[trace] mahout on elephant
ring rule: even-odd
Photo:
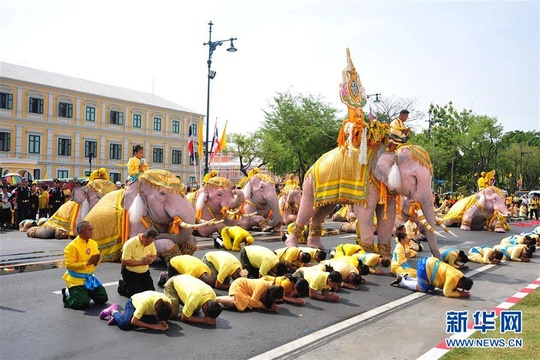
[[[193,254],[196,249],[196,240],[192,233],[195,226],[195,211],[185,197],[185,187],[175,175],[165,170],[151,169],[142,174],[125,189],[116,190],[104,196],[85,218],[94,226],[94,233],[93,238],[98,244],[103,261],[116,261],[120,259],[122,244],[128,239],[150,228],[154,229],[159,233],[154,242],[158,256],[167,262],[172,257],[183,254]]]
[[[322,221],[331,213],[336,204],[349,204],[353,206],[359,225],[360,237],[357,242],[368,252],[374,252],[373,213],[377,215],[378,252],[388,257],[391,253],[391,242],[396,214],[396,196],[403,195],[419,203],[428,224],[434,224],[435,220],[431,189],[432,167],[429,155],[422,147],[403,143],[393,152],[388,151],[386,144],[388,136],[388,125],[365,117],[362,109],[367,103],[367,98],[347,48],[347,65],[343,72],[343,81],[340,88],[341,99],[348,106],[348,118],[343,123],[338,140],[338,147],[322,155],[306,174],[303,185],[303,193],[297,220],[290,229],[286,242],[287,246],[296,246],[305,226],[309,224],[308,246],[321,248]],[[431,231],[426,234],[432,254],[440,259],[440,254],[435,234]]]

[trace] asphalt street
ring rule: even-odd
[[[0,359],[140,359],[156,358],[165,359],[202,359],[297,358],[306,359],[316,357],[343,359],[358,357],[385,358],[417,358],[446,337],[444,315],[447,310],[472,309],[489,309],[540,276],[539,256],[536,252],[531,263],[506,263],[475,275],[472,299],[447,299],[439,292],[428,296],[389,286],[393,276],[367,275],[367,284],[358,290],[340,290],[342,300],[338,303],[329,303],[307,299],[306,306],[282,305],[278,314],[255,311],[244,312],[224,311],[215,327],[189,325],[178,321],[171,321],[167,332],[155,332],[147,330],[123,331],[100,320],[97,316],[103,307],[93,306],[83,311],[64,309],[59,291],[64,285],[61,278],[65,270],[49,263],[36,267],[28,266],[22,273],[15,269],[3,269],[0,278]],[[36,256],[41,260],[56,261],[68,241],[30,239],[23,233],[13,231],[0,233],[0,266],[8,259],[17,259]],[[489,232],[466,232],[454,229],[459,238],[438,239],[440,246],[449,245],[456,246],[466,251],[473,245],[497,244],[502,237],[534,229],[530,226],[514,226],[505,235]],[[116,288],[121,266],[116,263],[103,263],[98,268],[95,273],[106,286],[110,303],[125,304],[127,299],[118,295]],[[327,249],[346,242],[354,242],[354,235],[326,236],[323,241]],[[275,249],[283,246],[283,242],[257,236],[256,243]],[[156,283],[160,271],[166,269],[162,263],[155,263],[150,268]],[[481,264],[469,264],[472,271],[481,268]],[[194,253],[201,258],[207,250]],[[420,255],[428,256],[429,252],[425,249]],[[225,295],[224,291],[217,290],[217,295]],[[416,260],[411,258],[411,265],[415,266]],[[402,331],[409,326],[412,331]],[[45,270],[32,271],[37,267]]]

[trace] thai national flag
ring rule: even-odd
[[[190,158],[193,162],[194,165],[196,165],[196,162],[194,148],[193,128],[193,126],[191,123],[189,128],[188,147],[188,151]]]

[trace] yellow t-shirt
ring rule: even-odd
[[[86,264],[91,256],[99,253],[98,245],[94,240],[90,239],[87,242],[78,236],[66,246],[64,250],[65,263],[66,269],[79,273],[90,274],[94,272],[96,266]],[[75,286],[83,286],[86,278],[79,278],[70,276],[67,271],[63,276],[63,279],[66,283],[66,287],[69,288]]]
[[[148,290],[141,293],[134,294],[131,298],[133,305],[135,309],[133,316],[139,319],[146,315],[156,315],[155,306],[156,302],[161,299],[170,304],[172,303],[169,298],[163,294],[152,290]]]
[[[276,286],[282,286],[284,289],[284,295],[287,296],[293,292],[294,288],[294,284],[287,277],[283,276],[276,277],[268,275],[261,278],[265,280]]]
[[[306,252],[310,254],[311,255],[311,259],[310,263],[315,263],[317,262],[316,257],[316,253],[321,250],[316,248],[306,247],[299,247],[299,248],[302,252]]]
[[[170,262],[170,266],[177,270],[179,274],[186,274],[198,278],[204,273],[211,274],[210,268],[199,259],[194,256],[190,255],[179,255],[171,258]]]
[[[214,265],[218,273],[217,277],[217,281],[222,284],[224,284],[225,280],[234,273],[237,269],[241,268],[241,264],[239,260],[232,254],[228,252],[222,251],[210,251],[205,254],[206,260]]]
[[[127,166],[128,170],[128,174],[129,176],[133,176],[138,174],[143,173],[148,169],[148,165],[144,159],[140,159],[135,156],[128,160]],[[142,170],[140,170],[141,162],[143,162],[143,166]]]
[[[314,267],[309,268],[304,267],[297,270],[302,272],[304,278],[308,283],[310,288],[316,291],[323,290],[329,290],[332,288],[328,284],[328,279],[329,273]]]
[[[46,209],[48,206],[49,199],[49,195],[48,192],[44,191],[39,195],[39,209]]]
[[[337,258],[345,256],[351,256],[357,253],[365,253],[365,251],[360,245],[354,244],[340,244],[336,247],[336,251],[333,258]]]
[[[250,264],[254,267],[259,269],[259,272],[261,276],[267,275],[270,270],[279,262],[277,255],[269,249],[265,247],[257,245],[251,245],[244,248],[248,257]]]
[[[460,293],[456,289],[458,283],[460,279],[464,276],[462,272],[447,264],[443,262],[440,262],[432,285],[443,290],[444,296],[449,297],[460,297]],[[426,263],[426,274],[428,279],[431,279],[433,272],[435,263],[438,259],[434,257],[429,257]]]
[[[278,257],[279,261],[283,262],[287,262],[292,264],[298,267],[302,265],[302,264],[298,259],[299,254],[302,252],[299,248],[295,247],[286,247],[275,250],[275,252]]]
[[[355,267],[352,265],[347,263],[347,262],[331,259],[332,260],[326,260],[322,262],[323,264],[331,266],[333,270],[338,272],[342,275],[343,281],[347,281],[346,280],[350,273],[352,273],[359,274],[359,270]]]
[[[122,260],[131,260],[140,261],[144,259],[147,255],[152,255],[156,257],[157,253],[154,242],[147,246],[143,245],[140,240],[139,235],[138,235],[128,240],[123,246],[122,253]],[[137,266],[126,266],[127,270],[137,273],[144,273],[149,270],[149,265],[139,265]]]
[[[356,268],[358,268],[359,262],[360,257],[366,254],[361,254],[359,253],[354,256],[343,256],[338,258],[334,258],[331,260],[337,260],[335,261],[343,262]]]
[[[216,295],[213,289],[208,285],[202,281],[190,275],[181,274],[173,277],[172,279],[174,287],[180,299],[184,305],[182,311],[183,315],[189,318],[196,312],[200,310],[201,306],[209,300],[216,301]]]

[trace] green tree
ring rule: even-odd
[[[255,134],[242,134],[232,133],[227,136],[227,146],[223,153],[232,154],[239,158],[240,166],[240,171],[246,176],[248,175],[248,171],[251,166],[260,167],[266,164],[264,157],[261,151],[261,139],[260,135],[257,131]]]
[[[324,102],[321,98],[310,95],[293,94],[287,93],[277,93],[269,105],[269,109],[264,111],[265,118],[259,132],[261,140],[261,155],[276,174],[296,173],[302,181],[307,170],[321,155],[337,146],[336,141],[342,120],[336,117],[337,110]]]
[[[523,180],[521,189],[540,189],[540,161],[538,160],[540,156],[540,132],[536,131],[525,132],[523,131],[513,131],[505,134],[502,138],[501,145],[497,158],[497,165],[500,170],[498,178],[506,189],[510,191],[521,190],[517,188],[517,181],[521,175]]]

